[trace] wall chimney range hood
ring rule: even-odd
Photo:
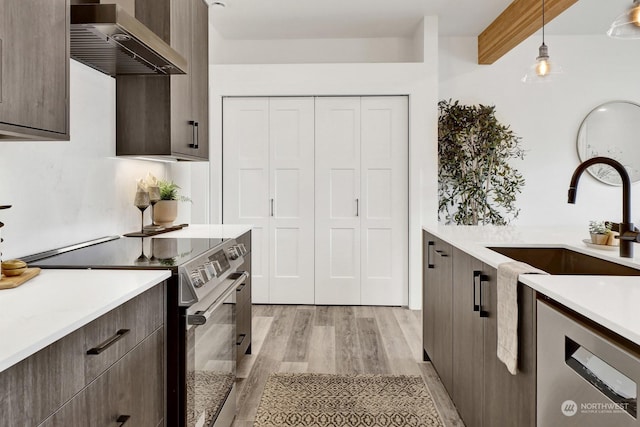
[[[84,3],[75,0],[70,7],[70,57],[109,76],[124,75],[159,75],[186,74],[188,65],[184,58],[156,34],[116,4]]]

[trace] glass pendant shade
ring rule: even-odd
[[[539,53],[536,59],[536,63],[531,66],[526,74],[521,80],[524,83],[538,83],[549,82],[555,79],[559,75],[563,73],[562,67],[550,61],[547,45],[545,43],[545,2],[542,0],[542,43],[539,49]],[[633,0],[639,2],[640,0]]]
[[[534,64],[529,69],[525,75],[521,80],[524,83],[540,83],[549,82],[555,80],[559,75],[563,73],[562,67],[550,60],[548,52],[548,48],[544,42],[539,48],[539,54]]]
[[[616,18],[607,32],[608,37],[623,39],[640,39],[640,0],[634,0],[631,6],[623,13]]]

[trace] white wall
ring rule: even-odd
[[[210,60],[212,64],[264,64],[339,63],[370,62],[417,62],[414,52],[412,39],[404,38],[361,38],[357,39],[292,39],[270,40],[227,40],[223,43],[217,44],[210,49]]]
[[[437,203],[437,30],[437,17],[425,17],[423,40],[424,58],[430,58],[426,63],[376,63],[212,65],[210,69],[210,121],[212,130],[210,155],[211,161],[211,223],[220,222],[221,216],[222,163],[222,96],[319,95],[409,95],[410,109],[410,167],[409,267],[409,303],[412,308],[419,308],[421,304],[421,227],[424,222],[434,222]],[[211,45],[214,50],[224,43],[212,30]]]
[[[134,231],[139,227],[140,213],[133,205],[136,179],[150,172],[164,178],[167,172],[165,164],[115,158],[115,80],[71,60],[70,81],[70,112],[71,140],[67,142],[0,142],[0,204],[12,204],[12,209],[0,211],[0,221],[4,222],[3,234],[3,259],[22,256],[94,238]],[[145,223],[149,222],[148,208]]]
[[[544,225],[585,224],[591,219],[621,220],[621,190],[598,182],[586,173],[581,177],[576,205],[567,205],[567,192],[570,178],[579,161],[576,151],[576,138],[578,129],[585,115],[598,105],[611,100],[626,100],[640,102],[637,78],[640,61],[637,42],[613,40],[605,36],[555,36],[547,38],[551,59],[562,65],[565,73],[562,79],[544,85],[524,85],[519,80],[535,60],[541,40],[541,35],[534,35],[494,64],[487,66],[477,65],[477,42],[475,38],[441,38],[439,45],[439,99],[457,99],[466,104],[487,104],[496,106],[498,118],[513,129],[520,136],[527,153],[524,161],[514,161],[514,165],[522,172],[526,180],[524,190],[517,200],[522,213],[515,223],[521,225]],[[640,187],[636,183],[633,187],[633,218],[636,224],[640,224]]]

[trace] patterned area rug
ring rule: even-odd
[[[254,427],[296,426],[301,427],[373,427],[444,426],[429,391],[420,376],[354,375],[336,375],[276,373],[270,375],[265,387],[258,410]]]

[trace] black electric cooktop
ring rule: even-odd
[[[68,268],[72,269],[83,268],[108,269],[168,269],[175,268],[201,254],[222,244],[225,239],[187,238],[145,238],[123,237],[117,239],[84,247],[43,258],[29,260],[29,266],[45,268]]]

